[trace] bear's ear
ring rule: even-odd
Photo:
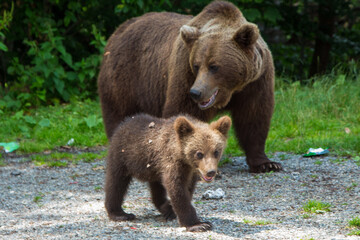
[[[199,38],[200,34],[200,32],[198,28],[186,25],[183,25],[180,29],[180,33],[183,40],[187,46],[192,46],[193,43]]]
[[[259,37],[259,31],[258,27],[255,24],[249,23],[242,25],[235,34],[233,38],[240,47],[245,48],[246,48],[252,45],[256,42]]]
[[[184,139],[183,138],[188,136],[194,133],[195,129],[193,125],[190,121],[186,120],[188,119],[184,117],[179,117],[175,120],[174,124],[174,128],[176,132],[180,139]]]
[[[212,122],[210,125],[211,128],[215,130],[217,130],[227,138],[229,129],[230,129],[232,123],[231,118],[227,116],[224,116],[215,122]]]

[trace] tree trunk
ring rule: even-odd
[[[318,30],[315,42],[315,47],[311,65],[310,68],[310,77],[315,75],[320,74],[325,72],[330,61],[330,52],[332,44],[332,37],[335,31],[335,22],[336,18],[335,14],[336,4],[336,0],[325,1],[319,1],[318,12]]]

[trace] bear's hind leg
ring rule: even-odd
[[[169,200],[167,198],[167,194],[165,189],[161,183],[159,182],[150,182],[149,185],[150,185],[152,200],[155,206],[161,213],[165,218],[167,221],[172,220],[176,218],[176,215],[173,210]]]
[[[107,179],[105,189],[106,193],[105,200],[105,206],[108,213],[109,218],[114,221],[123,221],[136,219],[134,214],[128,214],[123,211],[122,206],[123,201],[132,178],[129,176],[122,176],[124,177],[116,178],[111,178],[107,177]]]

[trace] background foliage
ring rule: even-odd
[[[205,0],[92,0],[85,1],[73,0],[46,0],[42,1],[22,0],[1,0],[0,8],[0,113],[50,104],[68,102],[72,99],[96,98],[96,79],[100,64],[103,50],[107,39],[120,23],[131,17],[138,16],[150,11],[174,11],[179,13],[196,15],[211,1]],[[344,70],[345,75],[356,76],[359,63],[360,47],[360,2],[355,0],[232,0],[241,9],[248,20],[258,24],[265,39],[269,44],[273,52],[278,75],[283,75],[286,81],[291,81],[308,78],[316,74],[326,73],[334,67]]]

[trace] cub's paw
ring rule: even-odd
[[[212,224],[209,222],[201,222],[201,223],[188,227],[186,227],[186,230],[192,232],[204,232],[212,229]]]
[[[250,167],[250,172],[253,173],[259,173],[272,172],[270,171],[277,172],[283,170],[282,165],[280,163],[276,162],[268,162],[261,164],[261,165]]]
[[[177,217],[173,210],[171,205],[170,205],[168,201],[167,203],[163,204],[161,207],[160,211],[162,215],[166,220],[166,221],[170,221],[173,220]]]
[[[109,214],[109,218],[114,221],[128,221],[133,220],[135,219],[135,215],[133,214],[129,214],[124,213],[120,214]]]

